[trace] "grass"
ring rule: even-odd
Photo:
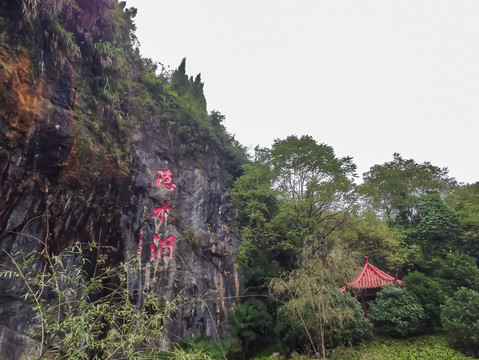
[[[348,348],[344,347],[335,349],[332,353],[331,360],[412,360],[416,359],[427,360],[466,360],[471,358],[451,348],[445,337],[437,335],[425,335],[417,337],[404,339],[393,339],[380,337],[376,337],[372,342],[353,348]]]

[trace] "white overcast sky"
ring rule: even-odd
[[[390,161],[395,151],[418,162],[430,161],[433,165],[449,168],[450,174],[459,181],[469,183],[479,181],[478,143],[479,129],[479,0],[403,0],[399,1],[379,0],[254,0],[127,0],[127,7],[137,7],[136,25],[141,54],[176,69],[183,57],[187,58],[187,73],[194,76],[201,73],[209,111],[218,110],[226,116],[225,127],[245,146],[271,146],[274,139],[306,134],[333,147],[338,156],[353,156],[360,175],[374,165]]]

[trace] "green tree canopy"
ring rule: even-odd
[[[271,221],[278,211],[278,205],[276,197],[271,187],[272,179],[271,174],[266,166],[258,163],[244,165],[244,174],[236,180],[232,195],[233,202],[238,210],[238,217],[239,225],[243,230],[243,238],[237,251],[236,261],[246,266],[267,265],[270,261],[270,252],[279,251],[283,249],[282,242],[278,243],[275,241],[277,232],[273,228]]]
[[[396,273],[408,263],[417,259],[420,252],[419,248],[404,243],[405,235],[396,228],[388,226],[386,222],[379,220],[374,212],[367,212],[360,217],[356,216],[350,218],[341,236],[348,248],[364,256],[368,256],[371,262],[384,271]]]
[[[461,233],[460,237],[462,241],[460,245],[464,252],[475,257],[479,257],[479,182],[474,184],[463,186],[455,191],[448,199],[449,204],[453,207],[457,214],[460,222]]]
[[[441,320],[444,328],[456,343],[472,353],[476,358],[479,354],[479,292],[471,289],[461,288],[455,293],[453,297],[449,298],[441,308]]]
[[[427,325],[431,327],[440,324],[440,307],[444,302],[446,298],[441,286],[439,282],[418,271],[414,271],[406,276],[404,279],[405,284],[408,291],[416,296],[419,300],[424,309]]]
[[[448,253],[445,258],[435,258],[430,263],[434,277],[439,281],[447,296],[451,296],[461,287],[467,288],[479,291],[479,269],[476,264],[476,260],[468,255],[459,253]]]
[[[250,265],[256,261],[252,254],[261,252],[268,253],[283,266],[290,267],[294,265],[294,260],[305,244],[315,246],[316,250],[326,252],[336,237],[331,235],[341,227],[346,219],[345,215],[356,203],[355,186],[353,182],[355,167],[350,158],[337,158],[332,148],[324,144],[319,144],[309,136],[298,137],[291,136],[284,140],[276,140],[271,149],[257,147],[255,163],[245,167],[245,172],[235,183],[233,198],[238,209],[240,223],[244,226],[243,233],[244,237],[239,249],[238,259],[244,259]]]
[[[405,287],[393,285],[383,287],[378,293],[376,300],[370,304],[370,315],[371,319],[381,326],[385,332],[395,336],[405,337],[419,332],[424,329],[424,322],[425,316],[423,308],[417,297],[407,291]]]
[[[265,304],[260,300],[252,298],[239,305],[233,305],[228,317],[230,323],[235,334],[241,341],[243,359],[245,358],[249,350],[250,344],[261,336],[266,334],[268,330],[272,328],[272,317],[268,312]]]
[[[448,169],[437,167],[428,162],[418,163],[411,159],[403,159],[400,154],[394,153],[392,161],[379,165],[375,165],[367,172],[363,174],[364,183],[361,188],[370,207],[389,223],[393,223],[398,220],[407,223],[411,221],[414,215],[418,197],[425,195],[431,192],[436,192],[440,194],[446,194],[456,186],[456,181],[452,178],[448,176]]]
[[[300,346],[303,350],[307,347],[324,358],[326,354],[326,349],[337,344],[336,336],[341,333],[350,331],[349,338],[353,342],[368,334],[369,325],[363,315],[358,302],[356,308],[341,297],[340,288],[344,283],[344,278],[351,278],[359,266],[351,255],[336,243],[334,249],[326,256],[314,251],[309,247],[304,248],[301,254],[299,267],[271,281],[271,290],[273,295],[279,297],[283,305],[279,308],[276,330],[290,346]],[[365,332],[360,334],[356,331],[361,325]],[[361,317],[356,316],[359,310]],[[344,341],[348,342],[345,336]]]
[[[343,220],[340,216],[355,205],[356,198],[355,187],[353,182],[356,168],[350,157],[337,158],[331,146],[319,144],[310,136],[303,136],[299,138],[295,136],[290,136],[284,140],[275,140],[271,149],[261,149],[259,159],[267,165],[273,176],[272,181],[273,188],[277,192],[283,217],[292,219],[297,233],[303,243],[308,240],[323,242],[335,230],[339,227]]]
[[[453,248],[460,234],[460,226],[459,219],[455,211],[451,208],[440,198],[438,194],[431,193],[418,198],[417,213],[414,228],[411,233],[424,248],[427,255],[435,255],[443,253]]]

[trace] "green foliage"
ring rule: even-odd
[[[439,168],[427,162],[420,164],[411,159],[403,159],[400,154],[394,153],[392,162],[387,162],[382,165],[376,165],[363,175],[364,182],[361,188],[362,192],[366,195],[366,199],[373,210],[380,216],[391,224],[399,220],[403,223],[409,223],[413,218],[417,204],[417,198],[431,192],[437,192],[440,194],[446,194],[450,192],[456,184],[455,179],[448,177],[448,168]]]
[[[43,24],[48,18],[48,26],[43,25],[44,29],[44,34],[49,47],[49,51],[55,63],[58,61],[58,53],[62,53],[66,56],[71,58],[75,58],[80,56],[80,49],[79,45],[75,41],[74,36],[71,32],[66,30],[60,23],[58,18],[53,14],[47,12],[44,16]]]
[[[277,357],[273,354],[278,353],[280,353],[282,349],[280,344],[281,343],[277,342],[270,345],[266,346],[261,349],[258,351],[254,352],[254,353],[251,358],[255,360],[277,360]]]
[[[264,223],[270,220],[274,214],[277,201],[271,188],[271,184],[272,178],[266,166],[256,163],[244,165],[244,175],[239,178],[235,181],[235,186],[233,192],[233,200],[238,209],[240,225],[251,225],[254,227],[262,227]]]
[[[328,349],[341,345],[350,346],[354,344],[358,344],[372,337],[372,324],[365,318],[363,309],[357,299],[348,293],[339,293],[334,295],[332,311],[344,312],[348,313],[347,318],[330,325],[326,334],[325,345]],[[283,346],[288,351],[296,350],[297,351],[312,350],[308,332],[312,337],[320,335],[312,328],[308,328],[304,326],[312,325],[315,321],[319,321],[312,309],[305,308],[301,313],[304,323],[299,319],[297,314],[291,312],[287,306],[283,306],[278,309],[277,320],[275,326],[275,332],[280,335]],[[315,351],[309,351],[311,354]]]
[[[317,357],[316,355],[316,357],[312,355],[304,354],[293,351],[289,356],[288,359],[293,360],[307,360],[316,359]],[[272,359],[267,359],[270,360]]]
[[[418,333],[424,330],[424,322],[425,316],[423,307],[416,296],[408,292],[403,286],[391,285],[384,287],[378,292],[376,300],[371,303],[369,313],[372,320],[380,326],[384,332],[394,336],[404,337]]]
[[[26,20],[31,22],[38,18],[43,16],[46,14],[55,14],[64,8],[70,13],[76,6],[75,2],[72,0],[21,0],[22,14]]]
[[[267,268],[268,262],[275,260],[284,268],[292,271],[286,272],[279,278],[273,278],[271,288],[273,295],[280,298],[283,304],[278,310],[276,330],[291,347],[309,348],[314,354],[318,348],[324,356],[327,347],[335,346],[337,334],[341,334],[343,341],[348,342],[364,337],[370,329],[357,302],[353,302],[356,308],[351,308],[345,300],[337,297],[344,279],[352,276],[357,264],[351,256],[344,253],[339,231],[346,219],[345,215],[354,205],[356,199],[353,182],[355,167],[350,157],[337,158],[332,148],[324,144],[319,144],[309,136],[298,137],[291,136],[284,140],[276,140],[271,149],[256,149],[256,161],[245,168],[245,174],[236,181],[232,198],[239,210],[238,215],[239,222],[244,226],[243,237],[237,260],[249,266]],[[359,332],[357,323],[363,324],[364,334]]]
[[[312,350],[311,347],[306,330],[297,315],[293,313],[286,307],[283,306],[278,308],[274,330],[276,334],[278,334],[281,340],[282,347],[289,352],[295,349],[307,349]],[[304,318],[308,318],[313,316],[311,309],[304,309],[301,315]]]
[[[420,257],[421,252],[419,247],[410,245],[405,243],[405,236],[396,228],[388,226],[384,221],[379,220],[374,212],[367,212],[361,217],[353,217],[349,218],[342,235],[347,245],[351,250],[368,257],[376,265],[385,272],[397,272],[409,262]]]
[[[268,285],[271,279],[277,277],[281,271],[278,263],[274,261],[268,265],[249,268],[245,268],[245,294],[250,295],[267,295],[268,291]]]
[[[145,359],[153,359],[176,360],[211,360],[212,358],[207,352],[197,349],[186,350],[179,348],[175,348],[174,351],[167,352],[163,351],[158,351],[154,352],[154,355],[149,357],[145,357]]]
[[[241,175],[241,166],[247,162],[246,149],[235,140],[234,136],[228,133],[222,123],[225,118],[222,114],[214,110],[209,114],[207,113],[206,102],[203,92],[203,84],[199,73],[195,78],[186,76],[186,59],[183,59],[180,65],[172,74],[168,84],[169,91],[165,85],[166,92],[170,91],[174,96],[175,101],[170,103],[165,113],[168,131],[175,141],[177,156],[194,158],[200,152],[210,151],[221,156],[224,168],[234,177]]]
[[[362,345],[356,349],[346,348],[339,348],[332,351],[331,360],[420,360],[465,360],[472,359],[456,351],[449,347],[447,341],[444,337],[436,336],[420,336],[422,337],[403,339],[395,339],[377,338],[369,344]]]
[[[245,168],[245,173],[235,184],[233,199],[240,210],[239,215],[240,223],[244,225],[244,240],[240,246],[238,260],[252,266],[252,261],[258,257],[248,257],[251,251],[271,257],[286,268],[294,266],[294,259],[305,245],[315,247],[316,250],[327,253],[337,237],[336,233],[345,221],[345,215],[356,202],[353,180],[355,167],[350,158],[337,158],[332,148],[324,144],[319,144],[309,136],[298,137],[291,136],[284,140],[276,140],[271,149],[256,149],[256,162]]]
[[[137,269],[138,265],[128,263],[115,266],[108,266],[109,255],[106,248],[100,248],[93,244],[84,247],[78,244],[59,255],[51,255],[46,249],[40,253],[11,256],[12,266],[1,271],[0,276],[8,278],[16,278],[23,282],[25,291],[22,299],[32,307],[39,320],[39,330],[33,336],[40,342],[33,352],[40,358],[50,353],[56,359],[99,359],[123,357],[130,358],[137,358],[155,353],[153,343],[165,338],[164,325],[171,313],[176,307],[175,303],[168,301],[149,291],[143,293],[143,301],[141,305],[133,303],[127,284],[128,274]]]
[[[452,339],[457,344],[466,350],[472,351],[476,357],[479,353],[478,349],[479,345],[479,292],[469,289],[461,288],[451,298],[447,299],[445,303],[441,308],[441,320],[444,328]]]
[[[262,336],[266,335],[268,330],[272,328],[272,317],[268,312],[265,304],[261,300],[252,298],[239,305],[234,305],[228,315],[228,319],[231,325],[233,333],[240,339],[243,357],[246,356],[250,348],[250,344],[257,341]]]
[[[261,265],[261,259],[264,259],[265,263],[269,263],[268,255],[268,251],[281,250],[285,248],[281,244],[277,244],[274,229],[271,223],[272,219],[278,210],[277,200],[271,186],[271,175],[266,166],[256,163],[245,165],[243,175],[235,181],[232,197],[233,202],[238,211],[238,218],[239,224],[243,229],[243,239],[238,248],[236,258],[237,262],[247,266]]]
[[[458,245],[465,253],[474,257],[479,258],[479,183],[475,183],[475,184],[464,186],[456,190],[448,199],[449,204],[453,207],[457,214],[460,222],[461,234],[461,241]]]
[[[196,102],[202,107],[206,109],[206,100],[203,93],[203,84],[201,81],[201,76],[199,73],[196,77],[194,81],[192,77],[189,80],[186,71],[186,58],[183,58],[179,66],[176,71],[174,71],[171,77],[171,88],[175,91],[181,96],[187,97]]]
[[[119,70],[124,69],[126,65],[126,61],[125,56],[123,49],[115,47],[113,43],[106,41],[100,41],[92,44],[93,51],[93,55],[99,63],[103,70]]]
[[[404,280],[406,288],[409,292],[417,297],[421,304],[424,310],[426,324],[428,328],[432,328],[435,325],[440,325],[440,307],[444,302],[446,298],[441,286],[438,281],[435,280],[418,271],[414,271],[406,276]]]
[[[459,226],[457,214],[440,198],[438,194],[432,193],[420,197],[418,200],[418,217],[417,234],[427,242],[436,241],[436,239],[441,239],[454,236],[457,234]]]
[[[404,278],[404,282],[407,290],[418,298],[424,310],[426,324],[428,328],[432,328],[434,326],[440,325],[440,315],[441,311],[440,307],[446,299],[445,295],[439,282],[429,277],[418,271],[413,271]]]
[[[322,356],[326,357],[326,349],[334,346],[339,342],[356,342],[368,336],[370,328],[358,303],[347,298],[348,294],[341,294],[339,289],[345,278],[350,278],[356,269],[356,261],[338,245],[324,258],[318,253],[313,251],[309,248],[303,249],[300,266],[279,278],[271,280],[271,290],[274,295],[279,297],[283,304],[279,309],[276,330],[284,342],[289,346],[289,350],[297,349],[304,350],[308,349],[313,353],[319,352]],[[364,332],[360,331],[361,326]]]
[[[293,201],[290,205],[298,215],[301,220],[302,232],[306,234],[313,224],[320,223],[326,223],[331,212],[340,212],[348,208],[355,199],[353,180],[356,168],[350,157],[336,158],[334,151],[329,145],[319,144],[310,136],[303,136],[299,138],[295,136],[290,136],[284,140],[274,140],[271,150],[262,149],[262,160],[266,162],[274,176],[273,187],[278,189],[283,202]]]
[[[205,353],[212,359],[217,360],[221,360],[228,359],[234,357],[241,351],[237,337],[231,337],[225,340],[217,341],[212,341],[204,339],[198,336],[194,336],[193,338],[189,340],[184,344],[186,352],[192,351],[194,353],[200,352],[201,353]]]
[[[356,199],[353,181],[356,168],[350,157],[340,158],[336,157],[332,148],[324,144],[318,144],[309,136],[300,137],[290,136],[284,140],[275,140],[271,149],[262,149],[261,159],[268,165],[274,177],[272,185],[279,192],[278,196],[281,200],[281,211],[291,222],[292,229],[300,239],[301,245],[310,242],[320,247],[324,246],[326,240],[343,222],[341,215],[351,208]]]
[[[35,0],[20,0],[21,6],[20,11],[23,21],[16,30],[23,34],[33,34],[33,38],[30,40],[34,49],[38,51],[37,58],[41,67],[50,63],[56,66],[64,57],[75,59],[80,56],[80,48],[76,41],[73,33],[69,30],[67,25],[81,10],[75,0],[47,0],[43,1]]]
[[[452,296],[456,291],[458,289],[462,287],[479,291],[479,269],[476,264],[476,260],[468,255],[457,253],[448,253],[445,258],[436,258],[431,261],[430,265],[432,269],[434,277],[438,280],[447,296]]]
[[[357,298],[348,292],[336,294],[333,300],[335,308],[339,311],[350,310],[350,315],[348,319],[341,323],[337,327],[333,328],[330,336],[332,345],[336,346],[339,345],[355,345],[372,338],[372,324],[365,318],[363,309]]]
[[[429,257],[445,253],[456,245],[460,230],[459,220],[456,213],[436,194],[432,193],[418,197],[417,202],[417,213],[414,220],[410,228],[406,230],[411,243],[415,243],[422,246],[424,253]]]
[[[220,111],[213,110],[209,115],[215,136],[213,138],[219,148],[221,154],[224,159],[226,169],[235,179],[243,174],[243,167],[248,161],[246,148],[239,143],[232,134],[229,133],[223,123],[226,117],[219,112]]]

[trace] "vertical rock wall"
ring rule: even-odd
[[[114,246],[117,252],[117,262],[136,256],[140,233],[144,234],[141,261],[145,269],[130,285],[137,291],[146,285],[153,287],[158,294],[170,298],[181,295],[184,300],[168,325],[168,334],[172,340],[184,339],[198,334],[214,339],[227,333],[226,314],[240,287],[238,272],[232,260],[237,242],[227,227],[232,215],[228,191],[223,185],[225,174],[214,154],[198,154],[196,162],[189,160],[177,164],[172,159],[168,136],[161,131],[159,119],[150,119],[137,126],[132,135],[132,149],[126,162],[122,162],[107,154],[102,157],[100,170],[93,171],[88,156],[78,140],[78,120],[76,103],[83,94],[76,94],[75,86],[76,76],[73,66],[66,61],[58,77],[36,80],[28,55],[11,54],[7,49],[1,49],[0,54],[0,203],[0,264],[10,264],[9,255],[20,250],[27,252],[40,249],[47,243],[51,252],[58,253],[76,241],[93,241]],[[26,334],[37,325],[32,312],[19,296],[24,290],[20,281],[1,278],[0,283],[0,359],[18,359],[35,342]],[[156,233],[161,240],[173,235],[175,239],[172,259],[162,256],[150,262],[150,247]],[[157,186],[158,170],[170,170],[176,188],[171,191]],[[162,206],[164,200],[171,208],[169,218],[162,222],[153,216],[154,208]]]
[[[150,132],[139,129],[134,136],[133,154],[137,170],[134,181],[132,202],[137,203],[132,208],[136,214],[123,214],[122,233],[126,233],[128,227],[135,229],[136,235],[140,229],[143,235],[142,264],[147,265],[141,276],[142,286],[151,286],[162,295],[167,294],[170,299],[180,294],[184,300],[174,315],[174,320],[169,325],[170,332],[177,338],[186,339],[195,334],[202,334],[212,339],[225,335],[227,310],[239,293],[240,286],[238,272],[232,259],[238,241],[231,235],[227,225],[233,215],[228,192],[221,187],[225,175],[218,164],[218,157],[202,157],[200,167],[191,162],[178,165],[171,162],[168,151],[154,150],[162,147],[168,141],[155,131],[153,137]],[[151,250],[150,246],[156,233],[161,241],[172,235],[175,239],[172,259],[166,256],[150,261]],[[158,170],[171,172],[172,182],[176,187],[171,190],[157,185]],[[157,215],[154,219],[154,208],[163,206],[164,202],[169,209],[170,219],[166,213],[162,222]],[[137,250],[138,239],[131,239],[125,248],[126,254],[134,254]],[[154,123],[144,125],[154,127]]]

